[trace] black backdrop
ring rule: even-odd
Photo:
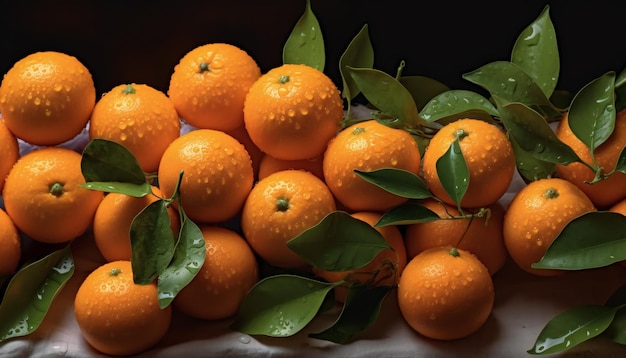
[[[539,15],[546,5],[550,5],[550,16],[556,29],[561,59],[561,70],[558,87],[575,92],[588,82],[608,71],[620,72],[626,63],[626,24],[623,20],[626,3],[601,0],[575,2],[565,1],[445,1],[429,2],[389,0],[311,0],[312,8],[320,23],[326,43],[327,57],[326,72],[339,84],[338,62],[341,54],[355,34],[367,23],[375,52],[375,67],[393,75],[400,61],[406,60],[404,74],[429,76],[455,88],[472,88],[460,75],[495,60],[508,60],[513,44],[519,33]],[[304,10],[305,0],[235,1],[159,1],[131,0],[87,1],[83,0],[45,1],[5,1],[0,10],[0,72],[5,73],[16,60],[32,52],[43,50],[63,51],[77,57],[91,70],[99,94],[121,83],[146,83],[166,92],[173,67],[186,52],[199,45],[212,42],[227,42],[237,45],[252,54],[264,72],[281,63],[282,47],[293,26]]]

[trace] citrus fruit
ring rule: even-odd
[[[19,230],[34,240],[47,243],[62,243],[78,237],[90,227],[97,208],[103,197],[103,192],[90,190],[78,185],[86,183],[81,171],[81,155],[71,149],[56,147],[45,147],[28,153],[21,157],[14,166],[7,177],[3,191],[3,195],[6,211]]]
[[[150,204],[158,200],[162,195],[160,189],[153,185],[152,193],[141,197],[135,197],[120,193],[110,193],[105,196],[98,206],[93,221],[93,234],[94,240],[98,249],[106,261],[130,260],[132,256],[130,232],[130,228],[133,220],[142,210]],[[174,237],[178,237],[178,233],[180,226],[180,222],[178,213],[171,205],[168,209],[170,224]]]
[[[282,268],[303,268],[307,266],[304,260],[285,244],[303,231],[315,225],[328,214],[336,208],[331,192],[323,181],[311,173],[300,170],[284,170],[272,174],[257,182],[250,192],[244,204],[241,216],[241,228],[245,238],[255,252],[270,265]]]
[[[206,257],[203,265],[198,273],[191,282],[180,291],[173,301],[174,308],[181,312],[192,317],[207,320],[215,320],[227,318],[236,314],[246,294],[259,279],[258,263],[255,254],[243,237],[236,232],[223,227],[212,225],[202,225],[200,228],[205,241],[206,249]]]
[[[6,177],[13,166],[20,156],[18,140],[7,127],[2,118],[0,116],[0,153],[2,153],[2,157],[0,157],[0,193],[2,190]]]
[[[156,345],[167,333],[171,320],[172,312],[171,305],[161,310],[159,306],[156,282],[144,285],[134,284],[131,262],[124,260],[106,263],[99,266],[88,275],[79,287],[74,300],[74,310],[77,323],[83,337],[93,348],[105,354],[112,355],[131,355],[140,353]]]
[[[593,204],[583,191],[569,181],[559,178],[546,178],[530,182],[515,195],[508,207],[504,219],[503,231],[505,244],[510,256],[520,268],[532,274],[543,276],[553,276],[563,274],[562,270],[542,269],[531,268],[532,264],[538,262],[563,228],[573,219],[585,213],[596,210]]]
[[[92,113],[89,128],[89,139],[99,138],[114,141],[122,145],[134,155],[143,171],[149,173],[157,171],[162,154],[170,143],[180,135],[180,121],[177,112],[169,98],[162,92],[148,85],[142,84],[123,84],[115,87],[104,94],[97,102]]]
[[[306,65],[284,64],[265,73],[251,86],[245,100],[244,113],[244,123],[252,141],[265,153],[279,159],[294,160],[313,158],[323,153],[328,142],[340,128],[340,123],[343,118],[343,101],[339,91],[330,78],[321,71]]]
[[[501,129],[495,125],[478,119],[464,118],[446,124],[434,134],[425,150],[423,157],[423,177],[429,189],[436,197],[449,204],[455,205],[457,204],[446,192],[440,180],[437,170],[437,162],[449,149],[452,143],[458,139],[460,148],[469,173],[469,182],[468,187],[460,203],[462,207],[471,208],[485,207],[499,200],[509,187],[516,169],[516,163],[511,143]]]
[[[506,261],[508,254],[503,237],[503,223],[505,211],[504,207],[497,202],[487,207],[490,212],[481,217],[460,218],[460,213],[455,206],[432,199],[426,199],[419,203],[437,214],[442,219],[423,223],[415,223],[406,226],[405,241],[408,259],[429,248],[433,247],[450,245],[470,252],[479,258],[487,268],[492,276],[501,269]]]
[[[309,171],[324,181],[323,168],[323,155],[320,155],[314,158],[295,160],[285,160],[276,158],[264,153],[259,164],[258,178],[261,179],[275,172],[290,169],[297,169]]]
[[[385,211],[408,200],[391,193],[365,180],[356,174],[354,170],[369,171],[384,168],[393,168],[405,170],[417,175],[420,170],[420,155],[418,145],[407,131],[386,126],[374,120],[369,120],[352,125],[343,130],[332,139],[324,153],[323,164],[323,171],[325,180],[332,193],[340,203],[351,211]]]
[[[597,208],[607,208],[626,197],[626,174],[617,171],[605,179],[593,184],[586,183],[594,180],[594,173],[590,168],[579,162],[575,162],[567,165],[556,165],[557,176],[573,183],[581,189],[591,200]],[[617,113],[615,125],[613,132],[607,140],[593,152],[598,165],[603,168],[604,175],[614,169],[617,163],[620,153],[626,145],[626,110],[622,110]],[[568,123],[568,115],[564,114],[555,131],[557,138],[570,147],[585,163],[592,164],[593,160],[589,149],[571,130]]]
[[[626,216],[626,198],[625,198],[620,201],[616,203],[608,209],[608,211],[615,212],[619,213],[625,216]]]
[[[180,196],[183,208],[188,217],[197,223],[218,223],[229,219],[238,214],[253,185],[253,169],[250,157],[244,146],[234,138],[222,131],[207,129],[198,129],[180,136],[169,145],[162,156],[158,172],[159,186],[164,196],[168,198],[173,196],[181,171],[183,172],[180,188]]]
[[[391,286],[395,287],[407,263],[407,256],[403,238],[399,228],[396,226],[390,225],[376,228],[391,247],[382,251],[371,261],[366,265],[358,269],[347,271],[329,271],[313,268],[313,273],[328,282],[337,282],[344,280],[348,282],[348,286],[356,284],[364,284],[368,286]],[[372,226],[376,224],[381,217],[381,213],[371,212],[356,212],[351,214],[352,217],[363,221]],[[337,301],[344,302],[347,295],[347,290],[345,286],[338,286],[335,291],[335,297]]]
[[[18,231],[13,222],[3,209],[0,208],[0,277],[7,276],[15,273],[18,267],[21,257],[21,240]]]
[[[245,148],[248,152],[250,156],[252,163],[255,181],[258,177],[259,169],[261,160],[264,154],[252,141],[249,136],[246,130],[244,124],[232,130],[226,131],[226,133],[230,135],[236,139],[243,144]]]
[[[95,104],[96,92],[94,83],[90,72],[76,57],[56,51],[43,51],[30,54],[14,63],[13,67],[4,75],[0,89],[0,109],[7,126],[15,136],[33,145],[55,145],[68,141],[77,135],[85,128]]]
[[[493,281],[487,269],[478,258],[469,252],[449,246],[441,246],[428,249],[409,260],[400,279],[397,291],[398,303],[402,317],[415,331],[426,337],[439,340],[453,340],[466,337],[479,330],[485,323],[491,314],[495,298]]]
[[[243,125],[243,108],[246,95],[250,87],[261,75],[260,69],[254,59],[242,49],[231,44],[223,43],[211,43],[199,46],[186,53],[175,67],[170,79],[168,94],[180,116],[188,123],[198,128],[228,131]]]

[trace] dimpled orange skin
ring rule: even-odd
[[[216,320],[230,317],[236,314],[246,294],[259,279],[258,265],[254,253],[244,238],[234,231],[218,226],[204,225],[200,227],[206,246],[206,257],[203,265],[192,281],[178,293],[173,302],[174,307],[185,314],[195,318],[207,320]]]
[[[324,178],[331,191],[339,202],[351,211],[384,211],[407,201],[407,199],[388,192],[366,181],[357,175],[353,170],[370,171],[383,168],[394,168],[406,170],[417,175],[420,170],[420,155],[418,146],[410,134],[404,130],[391,128],[371,119],[351,126],[341,131],[329,144],[324,154],[323,165]]]
[[[568,181],[558,178],[548,178],[534,181],[525,186],[513,197],[505,215],[503,228],[504,241],[510,256],[519,267],[529,273],[541,276],[554,276],[564,274],[562,270],[531,268],[532,264],[538,262],[563,228],[573,219],[587,212],[597,211],[590,199],[576,186]]]
[[[18,159],[20,154],[19,151],[19,145],[17,139],[8,128],[0,115],[0,152],[3,156],[0,156],[0,193],[2,190],[6,177],[15,163]]]
[[[55,51],[46,51],[31,54],[16,62],[12,68],[4,75],[0,89],[0,110],[7,125],[16,136],[33,145],[56,145],[72,139],[85,128],[96,101],[96,91],[92,77],[88,69],[75,57]]]
[[[21,257],[21,240],[17,229],[10,218],[3,209],[0,208],[0,278],[16,273]]]
[[[131,262],[123,260],[106,263],[100,266],[87,276],[80,286],[76,294],[74,302],[75,317],[82,335],[87,342],[97,350],[107,355],[134,355],[145,351],[157,344],[167,333],[171,321],[172,311],[171,305],[161,310],[159,306],[156,282],[144,285],[134,284]]]
[[[261,75],[260,69],[254,59],[243,50],[231,44],[219,43],[212,43],[196,47],[183,56],[175,67],[169,83],[168,94],[181,117],[188,123],[198,128],[212,129],[228,131],[243,125],[243,108],[246,95],[250,87]]]
[[[164,93],[144,84],[123,84],[115,87],[101,97],[96,104],[91,117],[89,129],[89,139],[99,138],[114,141],[126,147],[135,157],[144,172],[149,173],[157,171],[161,156],[169,144],[180,135],[180,123],[178,114],[174,106]]]
[[[619,172],[615,172],[602,181],[592,184],[585,183],[594,179],[594,174],[592,170],[580,163],[571,163],[566,166],[562,165],[556,165],[556,171],[558,176],[575,184],[591,199],[595,206],[601,209],[605,209],[626,197],[626,174]],[[597,148],[594,152],[598,165],[604,168],[603,173],[607,173],[615,168],[619,155],[626,144],[626,110],[617,113],[614,131],[607,141]],[[574,135],[569,126],[567,113],[559,123],[556,130],[556,134],[559,139],[572,148],[577,155],[586,163],[592,163],[591,153],[585,144]]]
[[[469,186],[461,201],[461,207],[472,208],[485,207],[497,201],[507,190],[511,182],[516,169],[515,159],[511,144],[504,133],[496,126],[480,120],[466,118],[454,121],[444,126],[434,135],[425,151],[423,158],[423,176],[426,183],[433,194],[446,203],[456,205],[453,199],[447,194],[440,181],[436,168],[436,163],[447,151],[456,138],[456,133],[462,130],[465,136],[458,141],[469,171]]]
[[[276,158],[286,160],[296,160],[312,158],[322,154],[329,140],[338,132],[344,114],[342,98],[338,89],[328,76],[315,68],[304,65],[285,64],[267,72],[253,84],[246,97],[244,109],[244,122],[251,139],[264,152]]]

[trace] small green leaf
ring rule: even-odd
[[[550,162],[544,161],[535,157],[522,148],[517,142],[513,136],[509,136],[509,140],[511,143],[515,156],[517,169],[520,175],[528,182],[534,181],[539,179],[552,177],[555,171],[555,164]]]
[[[542,268],[572,270],[580,270],[606,266],[626,259],[626,217],[618,213],[606,211],[594,211],[582,215],[569,222],[548,248],[544,256],[539,262],[531,266],[535,268]]]
[[[54,299],[74,273],[75,267],[69,244],[63,248],[55,251],[38,260],[23,267],[15,274],[9,282],[0,305],[0,342],[15,337],[25,336],[37,330],[45,317]]]
[[[283,63],[288,64],[304,64],[315,68],[323,72],[325,64],[325,47],[323,37],[319,23],[311,8],[310,0],[306,0],[306,7],[303,14],[295,25],[283,48]]]
[[[286,337],[291,336],[302,330],[317,314],[327,295],[338,284],[319,281],[295,275],[275,275],[261,280],[250,290],[243,300],[232,328],[240,332],[253,335],[264,335],[274,337]]]
[[[321,332],[317,333],[309,334],[309,337],[317,339],[329,341],[340,344],[345,344],[354,340],[355,336],[364,331],[376,320],[380,312],[382,303],[392,289],[392,287],[386,286],[379,286],[371,288],[361,285],[357,285],[349,289],[347,298],[345,302],[341,313],[339,317],[332,326]]]
[[[449,90],[447,86],[437,80],[423,76],[403,76],[399,78],[399,82],[410,92],[418,108],[419,109],[423,108],[430,100],[436,96]]]
[[[146,181],[141,184],[137,184],[122,182],[88,182],[84,184],[79,184],[79,186],[92,190],[95,190],[112,193],[119,193],[127,195],[134,197],[142,197],[151,193],[152,192],[150,183]]]
[[[130,233],[132,252],[131,260],[132,264],[134,282],[140,284],[147,284],[151,282],[161,274],[170,263],[173,257],[175,248],[175,238],[172,232],[170,220],[167,210],[168,202],[162,198],[146,206],[133,220],[130,229]]]
[[[140,185],[145,183],[147,179],[138,162],[131,152],[122,145],[112,141],[98,138],[90,141],[83,150],[81,164],[81,169],[86,182],[118,182],[135,184]]]
[[[287,242],[287,246],[310,264],[320,269],[330,271],[347,271],[365,266],[383,250],[391,248],[382,235],[368,223],[358,219],[343,211],[334,211],[327,215],[316,225],[306,230]]]
[[[514,45],[511,56],[511,62],[514,63],[524,70],[538,85],[547,97],[551,96],[557,84],[560,70],[560,59],[558,49],[555,29],[549,15],[549,5],[546,5],[538,18],[527,27],[523,31],[518,37]]]
[[[364,25],[360,31],[352,40],[340,58],[339,67],[340,72],[343,83],[342,97],[350,101],[356,97],[360,92],[359,88],[352,77],[346,73],[345,67],[364,68],[372,68],[374,63],[374,51],[370,39],[367,25]]]
[[[421,177],[409,171],[396,168],[383,168],[371,171],[366,171],[354,170],[355,173],[365,180],[380,187],[385,190],[391,193],[405,198],[416,199],[422,199],[432,197],[432,195]]]
[[[618,172],[626,173],[626,147],[621,150],[621,151],[616,164],[615,171],[620,171]]]
[[[460,113],[464,113],[470,111],[482,111],[493,117],[498,117],[499,114],[495,106],[488,100],[480,94],[466,90],[449,90],[438,95],[431,99],[424,107],[420,113],[421,118],[428,123],[450,118],[458,118]]]
[[[425,223],[441,219],[435,212],[416,202],[409,202],[397,206],[384,213],[373,227],[380,227],[392,225],[405,225],[417,223]]]
[[[614,87],[615,77],[615,72],[609,72],[590,82],[579,91],[574,98],[571,104],[568,115],[568,123],[571,130],[592,152],[609,138],[613,131],[615,126],[616,115],[615,108],[615,91]]]
[[[470,177],[469,176],[469,171],[461,150],[459,142],[462,139],[456,138],[451,144],[447,152],[438,159],[436,163],[436,168],[439,179],[446,192],[459,206],[469,186]]]

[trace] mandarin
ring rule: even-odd
[[[0,193],[2,190],[6,177],[15,163],[16,163],[20,155],[18,140],[8,128],[0,116],[0,153],[2,153],[2,157],[0,157]]]
[[[0,278],[14,274],[17,270],[21,257],[21,239],[18,230],[11,219],[4,210],[0,208]]]

